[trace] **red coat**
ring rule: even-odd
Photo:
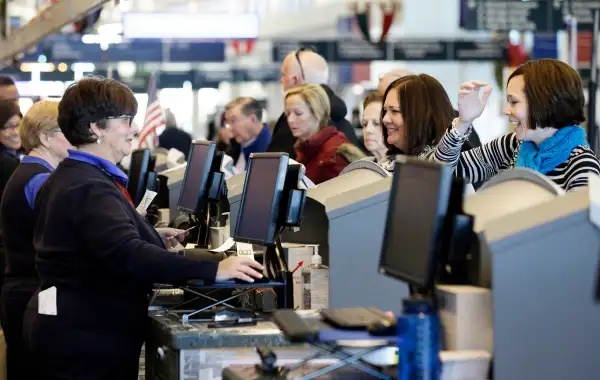
[[[339,131],[332,125],[319,131],[306,141],[298,141],[294,147],[297,154],[296,160],[301,163],[306,167],[306,176],[316,184],[324,182],[338,176],[341,171],[349,164],[349,160],[341,152],[345,146],[351,145],[343,133]]]

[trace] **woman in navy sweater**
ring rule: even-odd
[[[6,185],[9,179],[19,164],[21,156],[20,150],[21,148],[21,141],[19,135],[18,128],[22,116],[18,104],[13,100],[0,100],[0,200],[4,191]],[[4,246],[1,226],[0,229],[0,283],[3,282],[4,275],[5,259]]]
[[[138,214],[125,189],[127,177],[116,165],[122,158],[130,153],[136,129],[130,122],[137,111],[137,102],[129,89],[117,81],[97,78],[85,78],[69,87],[60,102],[58,122],[64,135],[78,151],[70,150],[68,156],[56,169],[39,192],[35,204],[34,244],[40,285],[39,292],[31,301],[25,317],[25,332],[35,352],[38,366],[47,380],[89,380],[94,379],[137,380],[139,356],[146,331],[149,299],[153,283],[180,283],[190,279],[200,279],[210,282],[236,278],[248,281],[261,277],[262,266],[253,260],[240,257],[232,257],[218,263],[198,261],[179,256],[166,250],[159,234]]]
[[[24,380],[40,378],[35,371],[36,367],[30,364],[31,355],[23,339],[23,319],[27,304],[39,286],[39,282],[34,262],[35,254],[32,240],[34,219],[33,210],[33,202],[40,187],[61,160],[67,156],[67,149],[71,147],[58,126],[58,102],[45,100],[34,104],[23,118],[19,130],[20,138],[24,149],[29,153],[21,161],[7,183],[0,204],[0,220],[3,227],[6,256],[6,266],[5,277],[0,298],[0,317],[7,346],[7,379],[12,380],[20,379]]]

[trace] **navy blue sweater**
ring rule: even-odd
[[[3,227],[6,256],[6,279],[38,279],[34,261],[35,253],[32,240],[33,240],[34,212],[30,206],[27,192],[28,186],[33,178],[41,174],[49,174],[52,170],[49,164],[44,165],[45,161],[38,160],[42,162],[24,162],[18,165],[6,186],[0,204],[0,221]]]
[[[133,329],[146,317],[150,290],[153,283],[180,283],[190,279],[201,279],[211,282],[215,280],[218,264],[213,262],[202,262],[183,257],[166,250],[159,235],[138,213],[107,172],[100,167],[89,163],[67,158],[57,168],[39,192],[35,205],[36,222],[34,230],[34,244],[37,256],[36,262],[42,290],[56,285],[58,317],[73,328],[112,329]]]

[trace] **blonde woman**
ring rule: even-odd
[[[33,105],[21,121],[18,132],[22,146],[28,154],[21,161],[7,183],[0,205],[0,219],[2,226],[6,255],[6,275],[0,298],[0,317],[7,345],[7,376],[9,380],[37,378],[33,372],[36,366],[30,364],[31,355],[24,344],[22,323],[27,304],[39,285],[39,281],[34,263],[35,255],[33,244],[33,227],[34,221],[33,206],[37,192],[53,170],[68,155],[67,151],[71,146],[62,133],[58,125],[58,102],[50,101],[42,101]]]
[[[350,143],[346,136],[335,127],[330,124],[330,103],[326,92],[320,85],[302,85],[285,92],[285,114],[293,136],[298,139],[294,147],[297,155],[297,160],[306,167],[306,176],[316,184],[321,183],[336,177],[350,163],[365,156],[362,151]]]

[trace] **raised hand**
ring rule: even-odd
[[[491,86],[484,82],[476,81],[468,81],[461,84],[458,99],[459,124],[470,125],[476,118],[480,117],[486,105],[492,90]],[[480,98],[480,90],[483,89],[482,95]]]

